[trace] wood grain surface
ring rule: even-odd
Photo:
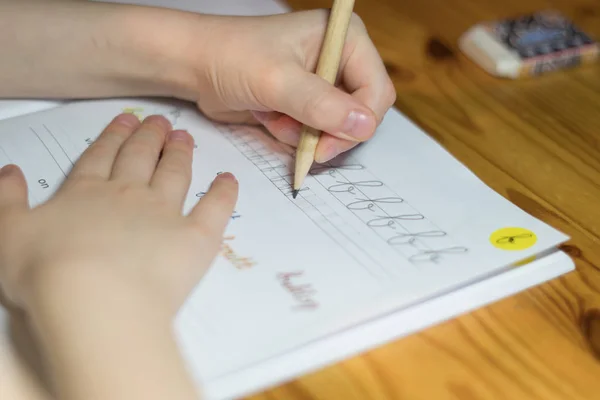
[[[363,19],[393,78],[398,94],[396,106],[495,190],[528,212],[570,235],[572,239],[564,248],[576,261],[576,271],[565,276],[451,321],[413,335],[251,398],[257,400],[459,399],[463,400],[504,399],[600,399],[600,64],[521,81],[502,80],[489,76],[460,53],[456,41],[467,28],[480,21],[518,15],[551,7],[563,12],[596,38],[600,38],[600,0],[357,0],[355,10]],[[289,4],[297,10],[332,6],[330,0],[289,0]]]

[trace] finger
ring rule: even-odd
[[[304,124],[337,137],[358,142],[367,140],[373,135],[377,122],[375,114],[372,110],[357,99],[337,88],[315,74],[307,72],[299,67],[287,72],[286,78],[272,88],[266,98],[268,107],[287,115]]]
[[[262,112],[256,111],[252,113],[257,120],[278,140],[288,145],[296,147],[299,143],[302,124],[287,115],[276,112]]]
[[[177,130],[169,133],[162,155],[150,184],[155,189],[162,193],[168,202],[178,207],[182,206],[189,188],[191,182],[194,141],[191,135],[185,131]]]
[[[235,177],[229,173],[222,173],[213,182],[207,193],[200,199],[198,203],[192,210],[189,216],[193,224],[208,234],[207,236],[215,239],[215,243],[220,243],[226,227],[232,216],[237,199],[238,193],[238,183]]]
[[[83,153],[75,164],[68,179],[86,177],[92,177],[106,179],[109,177],[116,157],[122,145],[140,124],[138,118],[131,114],[121,114],[114,119],[103,131],[99,136]]]
[[[350,57],[342,66],[341,80],[346,90],[351,93],[353,97],[374,111],[377,121],[377,126],[381,123],[386,113],[396,100],[396,92],[378,52],[369,40],[364,40],[361,44],[357,45]],[[315,153],[315,162],[324,163],[355,147],[358,143],[322,134]]]
[[[5,211],[9,211],[15,208],[28,208],[28,190],[26,180],[22,171],[18,166],[10,164],[0,169],[0,210]]]
[[[164,146],[167,133],[172,129],[169,121],[163,116],[154,115],[146,118],[134,133],[125,141],[118,154],[113,167],[111,179],[126,182],[149,182],[155,171],[160,154]]]
[[[381,123],[383,118],[389,109],[396,102],[396,91],[383,62],[376,48],[367,37],[358,43],[348,59],[343,63],[341,71],[341,80],[346,88],[357,101],[373,110],[377,120],[377,124]]]
[[[318,143],[315,153],[315,161],[320,164],[325,163],[331,160],[341,154],[350,150],[361,143],[339,139],[329,135],[322,135]]]
[[[272,134],[280,141],[292,146],[297,147],[301,137],[302,125],[288,116],[274,112],[256,112],[256,117],[266,128]],[[319,163],[324,163],[334,158],[343,152],[347,151],[356,146],[359,142],[340,139],[326,133],[322,133],[315,152],[315,161]]]
[[[209,108],[200,108],[200,110],[205,116],[211,120],[219,123],[240,124],[257,125],[257,120],[253,116],[251,112],[247,111],[214,111]]]

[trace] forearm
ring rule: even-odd
[[[167,312],[162,299],[135,292],[133,286],[96,273],[92,276],[84,271],[78,274],[72,274],[72,268],[69,277],[45,276],[31,286],[32,291],[26,307],[31,320],[32,330],[37,339],[46,364],[45,369],[58,398],[66,400],[102,399],[123,400],[137,399],[152,400],[166,399],[195,400],[199,398],[194,384],[187,372],[172,332],[172,316]]]
[[[170,10],[84,1],[52,0],[0,0],[0,48],[2,52],[2,62],[0,66],[0,97],[23,98],[79,98],[125,96],[163,96],[192,97],[194,77],[185,53],[190,30],[202,29],[204,16]],[[202,36],[194,34],[198,46],[202,46]]]

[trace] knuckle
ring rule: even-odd
[[[329,98],[330,92],[326,90],[327,91],[310,91],[313,93],[318,93],[305,102],[301,111],[306,118],[311,121],[316,121],[320,119],[321,111],[322,110],[326,109],[325,105]]]
[[[390,107],[396,102],[397,98],[397,92],[394,85],[391,80],[388,79],[388,84],[387,82],[385,96],[387,106]]]
[[[165,165],[162,169],[161,173],[162,177],[161,177],[163,181],[167,181],[171,185],[181,185],[189,181],[191,174],[185,169],[180,168],[177,166],[172,164],[170,165]]]
[[[191,179],[191,173],[188,169],[179,167],[173,164],[163,166],[161,173],[162,177],[160,178],[164,181],[169,182],[169,185],[173,185],[180,186],[187,184]]]
[[[188,156],[188,151],[181,149],[176,150],[172,150],[169,159],[165,161],[162,167],[165,172],[178,175],[186,175],[191,173],[191,165],[192,167],[191,157]]]
[[[147,154],[152,153],[155,151],[153,146],[147,141],[137,140],[139,141],[133,141],[127,145],[127,151],[131,156],[135,157],[149,155]]]
[[[103,159],[107,157],[112,157],[114,152],[115,144],[110,141],[106,140],[104,141],[97,141],[87,149],[87,153],[92,155],[98,158],[102,158]]]
[[[273,65],[266,66],[261,69],[258,81],[258,85],[256,88],[255,93],[260,93],[259,97],[267,104],[277,102],[282,93],[285,82],[285,73],[281,67]]]
[[[157,114],[149,116],[144,120],[144,126],[152,129],[158,132],[166,133],[167,131],[171,129],[171,124],[169,120],[165,116]]]
[[[220,213],[223,212],[227,212],[232,208],[232,204],[234,201],[236,190],[234,184],[226,184],[221,186],[220,190],[215,191],[214,196],[214,203],[216,211]]]
[[[351,18],[351,26],[356,29],[363,31],[367,30],[366,29],[366,26],[362,18],[355,12],[353,12]]]
[[[126,182],[120,182],[116,185],[115,192],[119,197],[120,201],[124,201],[126,205],[137,202],[141,196],[143,196],[139,187],[133,184]]]

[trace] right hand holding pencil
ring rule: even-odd
[[[199,64],[202,87],[199,91],[198,105],[207,116],[224,122],[260,122],[280,141],[293,146],[298,144],[302,123],[324,132],[316,151],[316,162],[324,162],[372,137],[379,123],[396,98],[395,90],[381,59],[360,19],[355,16],[350,24],[340,65],[339,87],[335,87],[316,75],[315,71],[329,15],[323,10],[316,10],[275,16],[237,19],[223,18],[223,23],[216,28],[216,39],[209,47],[214,47],[206,61]]]
[[[261,123],[282,142],[295,146],[299,140],[302,123],[323,132],[315,155],[317,162],[324,162],[372,137],[383,116],[395,101],[396,93],[382,61],[361,20],[355,15],[350,24],[341,61],[337,88],[317,76],[315,72],[329,17],[327,10],[313,10],[270,16],[240,17],[207,15],[160,8],[97,2],[24,0],[17,2],[0,0],[0,46],[3,50],[3,62],[0,66],[0,97],[79,98],[141,96],[167,96],[195,102],[204,115],[221,122]],[[36,63],[30,63],[31,54],[36,54]],[[12,40],[13,36],[28,40]]]
[[[0,46],[3,50],[3,61],[0,65],[0,96],[10,98],[84,98],[138,96],[167,96],[195,102],[207,117],[222,122],[261,123],[280,141],[294,146],[298,144],[302,123],[323,132],[315,156],[316,162],[324,162],[372,137],[383,116],[395,101],[396,93],[382,61],[361,20],[355,14],[350,23],[341,61],[337,88],[316,75],[316,67],[330,14],[325,10],[313,10],[270,16],[241,17],[206,15],[169,9],[99,2],[22,0],[18,2],[0,0]],[[29,61],[33,53],[37,56],[35,64]]]

